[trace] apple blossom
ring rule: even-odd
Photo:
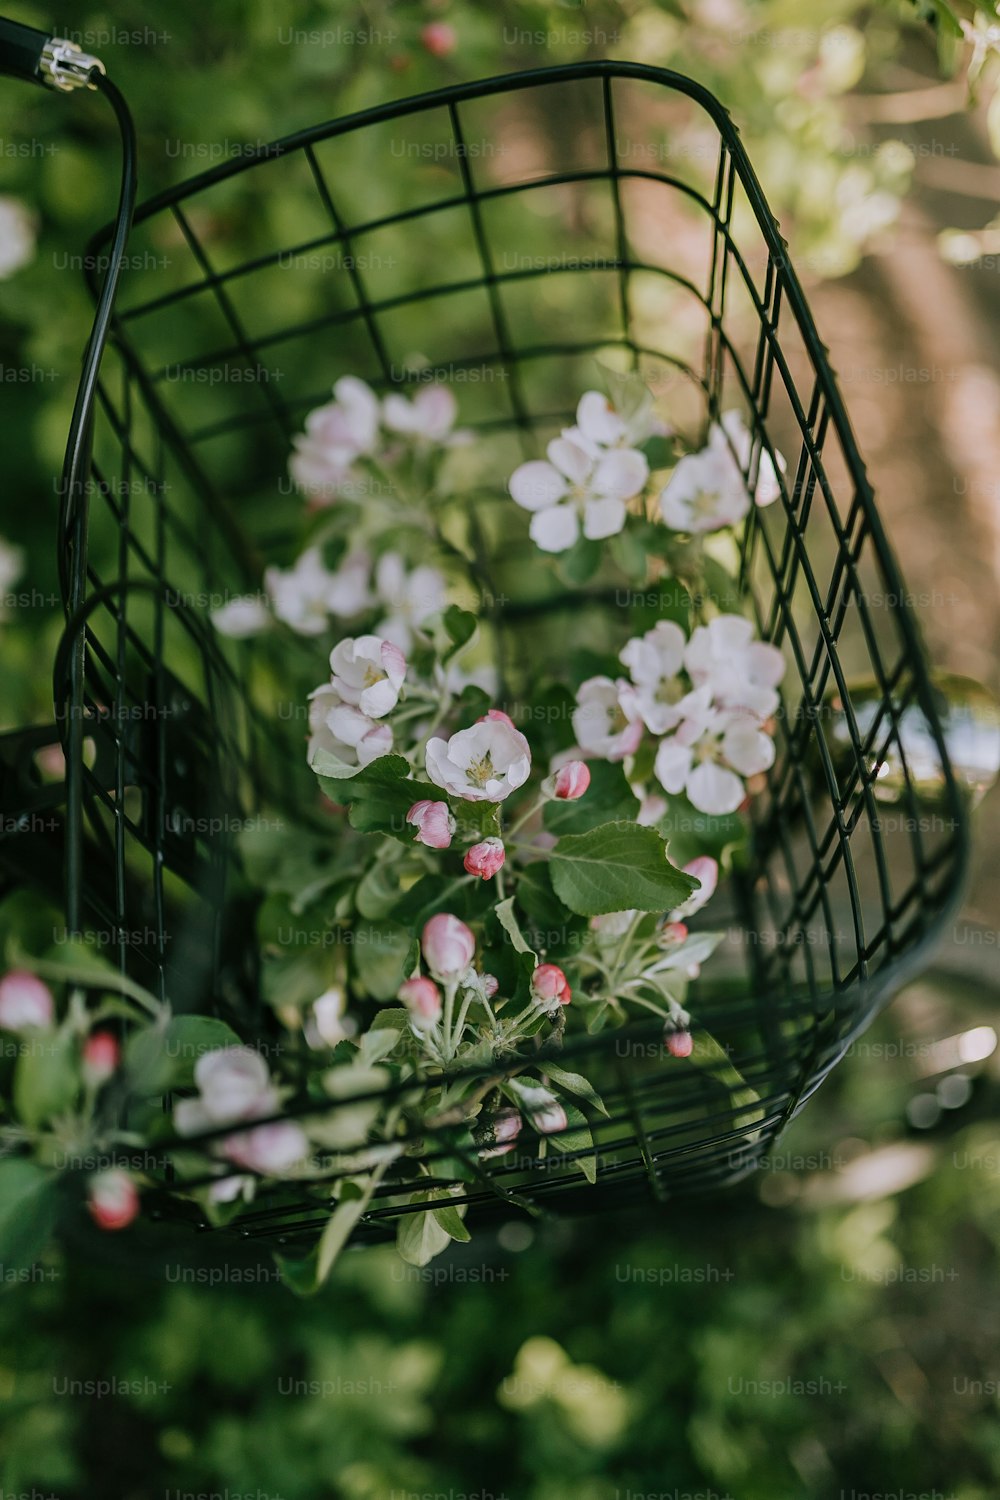
[[[226,1137],[219,1145],[219,1152],[236,1164],[259,1174],[281,1174],[302,1161],[309,1151],[309,1142],[303,1130],[293,1121],[283,1120],[269,1123]]]
[[[318,548],[307,548],[290,569],[270,567],[265,570],[264,583],[275,617],[298,634],[309,637],[320,635],[327,629],[330,611],[330,599],[333,576],[325,565]]]
[[[120,1063],[121,1048],[117,1038],[110,1031],[100,1030],[91,1034],[84,1043],[82,1050],[82,1069],[85,1080],[91,1087],[100,1087],[112,1077]]]
[[[248,1047],[234,1046],[203,1053],[195,1063],[194,1078],[199,1092],[197,1098],[179,1100],[174,1109],[174,1125],[181,1135],[192,1135],[242,1119],[258,1118],[277,1109],[278,1098],[270,1083],[268,1066],[259,1053]]]
[[[499,1110],[487,1123],[488,1134],[485,1138],[493,1143],[489,1148],[480,1151],[480,1158],[489,1159],[505,1155],[512,1151],[522,1128],[522,1118],[520,1112],[512,1108]]]
[[[447,741],[433,737],[427,744],[425,758],[427,774],[435,784],[466,800],[499,802],[527,780],[531,766],[531,753],[527,740],[501,711],[493,710],[472,727],[455,733]]]
[[[408,572],[401,555],[390,551],[379,557],[375,571],[375,590],[378,600],[389,611],[376,628],[376,634],[392,642],[405,652],[411,649],[415,633],[429,618],[443,611],[447,602],[446,583],[443,575],[433,567],[422,564]]]
[[[626,501],[639,494],[649,475],[648,463],[641,451],[630,449],[604,450],[585,445],[564,433],[547,445],[547,461],[530,461],[518,467],[509,479],[509,492],[516,503],[533,514],[529,532],[539,549],[549,552],[563,552],[574,545],[581,533],[589,540],[599,540],[620,533],[626,522]]]
[[[393,745],[393,730],[388,724],[374,720],[352,705],[345,703],[332,685],[324,685],[310,693],[308,759],[311,764],[319,750],[325,750],[347,764],[365,766],[375,759],[390,752]]]
[[[698,856],[683,867],[683,872],[698,880],[700,885],[687,900],[669,914],[671,921],[678,922],[700,910],[712,896],[717,886],[719,867],[717,861],[709,856]]]
[[[410,1013],[411,1023],[419,1029],[435,1024],[441,1018],[442,1006],[440,991],[434,981],[425,976],[417,976],[404,980],[398,992],[398,997],[404,1004]]]
[[[781,490],[778,473],[784,473],[786,466],[784,457],[775,449],[774,460],[760,438],[755,439],[747,428],[741,413],[735,408],[721,415],[719,426],[713,429],[714,440],[721,445],[727,437],[740,467],[746,474],[751,471],[756,449],[759,453],[754,499],[757,507],[764,507],[774,502],[780,496]]]
[[[214,628],[222,635],[232,639],[246,639],[258,634],[271,624],[271,615],[262,599],[257,595],[247,595],[233,598],[211,612],[210,617]]]
[[[372,604],[371,581],[372,563],[368,553],[360,550],[348,553],[333,572],[328,575],[327,604],[329,613],[334,617],[349,619],[359,614]]]
[[[311,1017],[317,1038],[328,1047],[336,1047],[350,1032],[343,1022],[347,1003],[344,989],[338,985],[327,990],[313,1002]]]
[[[710,688],[704,687],[689,696],[688,715],[673,734],[662,740],[654,764],[654,771],[665,791],[672,795],[684,792],[699,811],[714,815],[726,815],[737,810],[746,795],[742,778],[763,772],[773,764],[775,754],[773,741],[743,716],[718,709],[711,704]]]
[[[475,949],[475,939],[470,929],[460,919],[449,913],[439,913],[428,920],[423,929],[421,942],[424,957],[431,971],[440,978],[454,978],[465,972],[471,964]]]
[[[759,507],[769,504],[781,494],[775,464],[759,439],[755,441],[747,429],[739,412],[733,409],[710,427],[707,445],[701,450],[687,455],[680,460],[660,497],[661,514],[666,524],[676,530],[693,533],[712,531],[738,524],[751,509],[751,496],[746,476],[751,467],[751,460],[759,453],[758,470],[753,499]],[[779,467],[784,467],[784,460],[777,454]]]
[[[604,676],[595,676],[585,681],[577,691],[577,706],[572,717],[573,730],[578,743],[583,750],[611,761],[619,761],[634,753],[642,739],[643,725],[640,717],[636,691],[632,684],[620,679],[616,681]]]
[[[772,645],[755,639],[753,625],[741,615],[719,615],[693,631],[684,653],[684,665],[695,687],[709,686],[717,707],[735,711],[742,711],[762,721],[774,713],[779,703],[777,687],[785,672],[784,659],[779,649]]]
[[[47,985],[35,975],[25,970],[11,970],[0,979],[0,1029],[17,1032],[33,1028],[42,1029],[52,1025],[54,1018],[54,1003],[52,994]]]
[[[493,878],[502,867],[505,861],[505,850],[502,840],[496,837],[490,837],[474,845],[466,852],[463,862],[466,872],[485,880]]]
[[[395,707],[407,672],[407,662],[398,647],[373,634],[341,640],[331,651],[332,685],[346,703],[356,707],[371,719],[381,719]]]
[[[664,1043],[668,1052],[675,1058],[686,1058],[690,1056],[693,1050],[693,1040],[689,1030],[667,1030],[664,1039]]]
[[[652,733],[662,735],[675,726],[682,717],[681,705],[689,687],[680,675],[683,669],[686,638],[684,631],[674,622],[663,619],[642,636],[631,639],[620,653],[620,659],[628,670],[635,689],[635,703],[641,718]]]
[[[627,932],[638,914],[637,910],[631,909],[597,916],[590,919],[590,928],[600,945],[605,946],[617,943]]]
[[[458,43],[457,32],[448,22],[430,22],[423,27],[420,34],[422,43],[427,52],[435,57],[444,57],[454,51]]]
[[[438,443],[444,443],[452,432],[457,414],[457,404],[451,390],[443,385],[433,384],[421,388],[411,402],[400,393],[390,393],[383,402],[383,420],[386,428],[401,435]]]
[[[445,849],[450,846],[456,827],[456,822],[446,802],[424,799],[414,803],[409,809],[406,815],[406,822],[416,828],[415,841],[432,848]]]
[[[6,280],[34,258],[37,238],[35,216],[21,200],[4,194],[0,199],[0,280]]]
[[[531,993],[545,1013],[551,1016],[557,1014],[560,1007],[570,1004],[572,992],[565,975],[561,968],[555,964],[547,963],[539,966],[534,970],[531,981]]]
[[[91,1178],[88,1187],[88,1208],[91,1215],[100,1228],[109,1231],[116,1231],[126,1227],[135,1219],[139,1211],[139,1195],[135,1183],[127,1173],[119,1169],[112,1169],[95,1175]]]
[[[535,1130],[541,1134],[555,1133],[567,1128],[568,1121],[564,1107],[550,1090],[542,1086],[525,1084],[518,1081],[517,1097]]]
[[[553,794],[559,800],[576,800],[585,794],[589,787],[591,780],[591,771],[584,760],[572,760],[562,765],[551,778]]]
[[[293,454],[289,464],[291,476],[301,490],[329,501],[335,498],[350,484],[357,459],[374,451],[378,440],[380,411],[378,398],[364,382],[354,377],[345,377],[337,381],[333,389],[335,400],[312,411],[306,419],[305,434],[295,437]]]

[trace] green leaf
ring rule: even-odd
[[[397,1232],[396,1248],[402,1259],[413,1265],[421,1267],[427,1264],[450,1243],[451,1235],[439,1222],[433,1211],[406,1213],[400,1220]],[[426,1202],[426,1194],[416,1194],[411,1197],[410,1203]]]
[[[76,1049],[70,1037],[41,1033],[26,1040],[17,1062],[13,1086],[13,1096],[16,1112],[23,1123],[33,1129],[72,1107],[80,1086]]]
[[[640,536],[634,528],[627,527],[611,539],[609,546],[610,555],[626,576],[632,581],[641,582],[646,578],[648,567],[647,553]]]
[[[606,823],[579,835],[564,835],[551,854],[550,869],[554,891],[571,910],[585,917],[626,910],[665,911],[677,906],[693,891],[696,882],[668,862],[663,841],[653,829],[626,822]]]
[[[321,780],[348,781],[361,777],[371,780],[383,780],[398,779],[408,775],[409,767],[405,757],[395,754],[390,754],[380,757],[363,767],[346,763],[327,750],[318,749],[309,765]],[[335,788],[327,792],[335,800],[342,800],[342,795],[346,788]]]
[[[492,882],[474,881],[468,875],[458,875],[446,880],[436,873],[424,875],[397,903],[392,910],[392,917],[401,924],[414,928],[421,926],[431,915],[447,910],[464,920],[474,920],[481,917],[490,904]]]
[[[432,1209],[434,1217],[439,1225],[453,1240],[464,1243],[470,1241],[471,1237],[470,1232],[465,1225],[457,1207],[449,1204]]]
[[[560,559],[561,571],[569,583],[580,585],[586,583],[594,576],[600,566],[604,556],[602,544],[581,537],[568,551],[562,554]]]
[[[358,922],[351,933],[354,972],[360,987],[369,997],[381,1001],[394,999],[405,976],[405,964],[411,944],[410,930],[392,922],[367,923]]]
[[[478,628],[478,621],[476,615],[455,605],[451,605],[444,611],[443,622],[448,635],[453,643],[454,649],[446,653],[445,660],[457,654],[475,635]]]
[[[514,912],[514,897],[512,896],[497,904],[495,909],[496,915],[502,927],[509,937],[514,948],[520,954],[530,953],[534,957],[529,945],[524,939]]]
[[[647,440],[642,446],[640,450],[647,459],[650,470],[654,471],[668,467],[674,464],[676,460],[676,446],[673,439],[660,435],[655,435]]]
[[[544,1073],[562,1089],[583,1098],[600,1113],[607,1116],[608,1112],[602,1100],[588,1080],[581,1075],[562,1068],[546,1060],[543,1066]]]
[[[566,1104],[565,1109],[569,1128],[565,1131],[545,1137],[554,1147],[563,1152],[585,1152],[571,1164],[579,1169],[589,1183],[595,1184],[597,1174],[597,1158],[593,1148],[593,1137],[589,1124],[583,1114],[573,1106]]]
[[[0,1266],[6,1274],[32,1266],[49,1241],[55,1225],[57,1202],[57,1181],[56,1176],[24,1158],[0,1161]]]

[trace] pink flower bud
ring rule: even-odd
[[[576,760],[565,763],[556,773],[554,779],[554,790],[556,798],[567,800],[576,800],[586,792],[590,785],[591,775],[588,765],[583,760]]]
[[[532,994],[549,1014],[558,1013],[558,1005],[568,1005],[571,999],[571,989],[564,973],[556,964],[543,964],[536,968],[533,974],[531,984]]]
[[[455,820],[446,802],[423,799],[413,804],[406,815],[406,822],[416,827],[415,841],[432,848],[445,849],[450,846],[456,827]]]
[[[675,921],[664,924],[661,933],[662,939],[671,946],[684,942],[688,936],[688,928],[684,923]]]
[[[431,1025],[438,1021],[442,1012],[441,996],[438,987],[433,980],[423,976],[405,979],[398,992],[398,998],[406,1005],[414,1022],[422,1024]]]
[[[492,999],[497,992],[499,987],[498,979],[494,975],[487,973],[483,973],[480,977],[483,989],[487,999]]]
[[[423,27],[420,34],[422,44],[428,53],[435,57],[445,57],[456,49],[458,42],[457,33],[451,25],[445,22],[432,22]]]
[[[54,1003],[52,994],[45,983],[32,973],[22,970],[12,970],[0,979],[0,1028],[15,1032],[30,1028],[46,1028],[52,1025],[54,1015]]]
[[[494,877],[505,863],[505,849],[502,841],[496,837],[490,837],[473,846],[467,851],[463,861],[465,870],[470,874],[485,880]]]
[[[100,1087],[114,1074],[120,1062],[121,1050],[118,1040],[110,1031],[97,1031],[88,1037],[83,1047],[82,1054],[83,1071],[86,1082],[93,1087]]]
[[[486,1123],[490,1134],[486,1138],[494,1143],[479,1153],[484,1160],[505,1155],[514,1150],[514,1144],[522,1128],[522,1116],[516,1109],[502,1109]]]
[[[422,935],[422,948],[424,956],[432,973],[442,978],[457,977],[469,967],[475,951],[475,940],[471,931],[460,919],[449,913],[438,913],[425,924]]]
[[[279,1120],[225,1138],[221,1145],[221,1150],[228,1160],[260,1174],[280,1175],[300,1163],[308,1154],[309,1142],[302,1129],[293,1120]]]
[[[476,722],[483,723],[489,721],[498,721],[503,723],[516,732],[516,726],[511,718],[505,711],[496,708],[492,708]]]
[[[547,1134],[556,1133],[566,1129],[568,1122],[565,1110],[556,1100],[531,1113],[531,1122],[535,1130],[540,1134]]]
[[[126,1172],[116,1169],[112,1169],[91,1177],[88,1194],[88,1210],[95,1221],[103,1230],[114,1231],[124,1228],[134,1220],[139,1210],[139,1194],[134,1182]]]
[[[693,1040],[690,1032],[685,1030],[667,1031],[664,1040],[667,1051],[675,1058],[686,1058],[691,1055],[693,1048]]]

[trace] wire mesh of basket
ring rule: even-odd
[[[779,502],[751,513],[741,537],[740,585],[761,636],[782,648],[787,664],[774,767],[751,807],[751,855],[713,904],[712,927],[726,922],[724,953],[689,1004],[715,1044],[684,1062],[667,1056],[658,1024],[567,1041],[560,1056],[590,1076],[609,1112],[593,1119],[596,1186],[581,1171],[591,1146],[524,1139],[509,1153],[486,1159],[444,1121],[424,1155],[479,1213],[601,1208],[710,1190],[745,1176],[907,973],[952,907],[964,864],[967,828],[919,638],[823,346],[756,177],[724,108],[698,84],[662,69],[604,60],[464,85],[321,125],[279,142],[242,151],[139,209],[104,371],[86,505],[64,506],[70,618],[56,671],[56,708],[71,764],[59,839],[69,873],[69,920],[100,934],[122,968],[182,1010],[209,1009],[267,1030],[249,934],[254,904],[236,854],[236,834],[264,808],[312,818],[302,724],[276,718],[261,685],[281,681],[288,643],[222,641],[209,623],[210,608],[260,586],[262,559],[291,554],[301,502],[285,479],[290,440],[339,375],[358,374],[382,391],[444,377],[458,393],[463,423],[489,435],[506,474],[569,419],[577,393],[593,383],[594,359],[641,373],[680,430],[696,437],[725,410],[739,409],[755,438],[746,478],[752,493],[762,452],[785,457]],[[343,1150],[316,1184],[268,1190],[239,1221],[240,1231],[284,1243],[308,1237],[325,1222],[333,1181],[352,1167]],[[361,1233],[379,1237],[411,1208],[405,1160],[379,1186]],[[286,1112],[315,1115],[317,1103],[303,1093]],[[95,282],[108,237],[91,245]],[[504,609],[530,611],[512,585]]]

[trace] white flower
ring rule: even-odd
[[[681,922],[704,906],[713,894],[717,886],[719,869],[718,862],[710,856],[698,856],[683,867],[683,872],[699,880],[700,886],[690,897],[677,908],[670,912],[669,917],[670,922]]]
[[[332,987],[317,998],[312,1007],[312,1018],[313,1028],[318,1038],[328,1047],[334,1047],[351,1033],[349,1027],[344,1025],[344,1018],[346,1007],[346,994],[341,987]]]
[[[527,780],[531,765],[530,746],[507,715],[498,710],[491,710],[471,728],[454,733],[448,740],[433,738],[427,743],[425,759],[427,774],[435,784],[466,800],[499,802]]]
[[[563,435],[595,455],[602,449],[615,448],[637,448],[653,434],[664,430],[664,426],[653,414],[651,393],[640,384],[639,400],[631,399],[631,410],[626,416],[603,393],[596,391],[585,392],[578,402],[575,425],[563,431]]]
[[[660,497],[660,508],[664,522],[673,529],[690,533],[702,533],[737,525],[751,509],[751,498],[745,474],[759,451],[759,464],[755,494],[756,503],[761,506],[771,503],[780,493],[775,466],[759,439],[755,443],[736,410],[724,413],[719,424],[712,424],[706,448],[681,458]]]
[[[327,627],[330,610],[332,575],[325,565],[318,548],[308,548],[297,560],[291,569],[283,570],[272,566],[265,571],[264,582],[275,616],[301,636],[316,636],[324,632]]]
[[[379,557],[375,572],[375,590],[378,598],[388,610],[387,617],[376,626],[376,632],[405,651],[412,649],[413,632],[445,607],[446,587],[444,576],[436,569],[427,565],[418,566],[408,573],[404,561],[398,553],[388,552]]]
[[[641,718],[652,733],[660,735],[677,725],[682,716],[680,704],[689,689],[680,676],[684,664],[685,634],[675,622],[662,620],[641,637],[631,639],[620,653],[620,659],[627,668],[636,689],[635,700]]]
[[[328,574],[327,606],[329,613],[335,617],[349,619],[359,614],[370,606],[373,601],[370,585],[372,564],[369,555],[362,551],[348,553],[336,570]]]
[[[786,466],[783,455],[776,450],[774,456],[777,466],[760,438],[753,438],[738,410],[733,409],[721,415],[719,426],[713,426],[710,440],[722,447],[727,437],[743,473],[752,473],[753,461],[757,461],[757,472],[754,499],[757,506],[764,507],[778,499],[781,493],[778,472],[784,473]]]
[[[597,943],[601,946],[616,945],[625,936],[638,914],[636,908],[622,911],[604,914],[590,919],[590,929],[594,932]]]
[[[587,539],[598,540],[620,533],[626,521],[626,501],[641,492],[649,473],[646,457],[635,449],[589,449],[565,434],[547,444],[548,461],[530,461],[517,468],[509,480],[509,492],[516,503],[533,513],[529,532],[539,549],[557,554],[573,546],[582,531]]]
[[[331,653],[332,685],[345,702],[360,709],[362,713],[372,719],[382,718],[396,706],[407,669],[407,663],[399,648],[374,634],[341,640]]]
[[[7,542],[0,537],[0,595],[7,593],[23,572],[25,563],[25,555],[23,549]]]
[[[443,385],[433,384],[421,388],[411,402],[400,393],[390,393],[384,400],[382,409],[384,424],[388,429],[401,435],[436,443],[445,443],[451,436],[457,414],[457,404],[452,391]]]
[[[285,1172],[300,1162],[308,1154],[309,1142],[301,1128],[294,1121],[282,1120],[259,1126],[249,1131],[226,1137],[219,1147],[220,1153],[236,1164],[257,1173],[277,1175]]]
[[[305,433],[294,438],[294,451],[289,464],[290,473],[300,489],[324,499],[332,499],[352,483],[354,462],[375,450],[379,431],[379,402],[372,389],[356,377],[343,377],[333,387],[335,400],[313,411],[306,418]]]
[[[239,1120],[258,1118],[277,1109],[278,1098],[270,1083],[268,1066],[259,1053],[248,1047],[234,1046],[203,1053],[195,1063],[194,1076],[199,1093],[197,1098],[181,1100],[174,1108],[174,1125],[181,1135],[190,1135]]]
[[[614,681],[606,676],[595,676],[582,683],[577,693],[577,706],[571,719],[578,744],[584,751],[610,761],[618,761],[635,752],[642,738],[643,729],[635,688],[623,680]]]
[[[672,796],[684,792],[699,811],[713,815],[726,815],[737,810],[746,794],[743,778],[763,772],[773,764],[775,753],[773,740],[743,715],[713,707],[710,688],[703,687],[690,694],[686,702],[686,716],[674,734],[661,741],[654,765],[655,774],[666,792]]]
[[[363,766],[391,751],[393,743],[392,729],[388,724],[376,722],[353,705],[345,703],[333,685],[323,685],[310,694],[308,760],[311,765],[318,750],[325,750],[346,764]]]
[[[0,1028],[14,1032],[32,1028],[46,1028],[52,1025],[55,1011],[52,993],[44,982],[32,973],[22,970],[11,970],[0,979]]]
[[[684,653],[684,665],[695,687],[709,686],[716,706],[734,712],[742,712],[762,722],[774,713],[780,701],[776,689],[785,671],[784,657],[778,648],[755,639],[752,623],[739,615],[721,615],[693,631]]]
[[[237,596],[211,612],[212,624],[220,634],[232,639],[244,639],[256,635],[271,623],[271,616],[264,603],[258,595]]]
[[[0,280],[8,278],[34,258],[36,243],[35,217],[21,201],[9,196],[0,196]]]

